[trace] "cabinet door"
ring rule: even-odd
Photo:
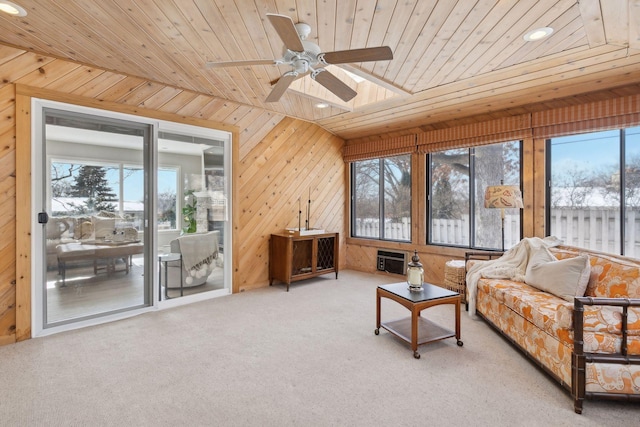
[[[335,255],[334,251],[335,245],[335,237],[331,237],[325,237],[317,239],[317,262],[316,269],[317,271],[328,270],[335,268]]]
[[[291,271],[292,276],[303,274],[312,273],[312,267],[313,239],[307,239],[305,240],[294,240],[293,243]]]

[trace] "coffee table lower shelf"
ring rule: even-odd
[[[434,323],[423,317],[418,317],[418,333],[417,346],[448,338],[455,337],[455,333]],[[381,323],[381,327],[408,343],[411,344],[411,317],[409,317]],[[376,335],[380,333],[376,328]],[[461,340],[456,340],[460,343],[457,345],[461,345]]]

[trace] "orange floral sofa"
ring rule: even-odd
[[[587,253],[591,267],[589,280],[584,297],[576,297],[573,303],[523,283],[505,279],[480,278],[477,283],[476,313],[497,329],[572,393],[575,412],[581,413],[583,400],[596,398],[640,401],[640,260],[596,252],[569,246],[558,246],[549,249],[559,261]]]

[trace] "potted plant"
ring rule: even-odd
[[[182,209],[183,219],[183,224],[182,233],[195,233],[197,229],[196,215],[197,211],[197,199],[194,195],[194,190],[188,190],[185,194],[185,204]]]

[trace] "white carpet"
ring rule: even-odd
[[[525,358],[482,321],[462,315],[462,347],[457,346],[454,338],[419,347],[422,359],[414,359],[409,346],[384,330],[375,336],[375,286],[391,281],[388,277],[344,270],[336,281],[333,274],[293,284],[287,294],[282,284],[116,322],[0,347],[2,378],[0,382],[0,424],[10,426],[46,425],[51,426],[152,426],[416,426],[420,425],[503,426],[636,426],[640,415],[640,405],[601,401],[585,401],[583,415],[574,414],[570,395]],[[453,327],[453,306],[432,307],[422,314],[445,327]],[[383,298],[383,321],[408,315],[408,310]]]

